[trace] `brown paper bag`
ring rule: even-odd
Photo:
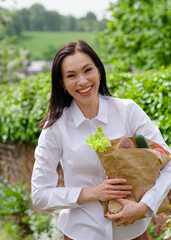
[[[171,156],[169,152],[165,150],[158,144],[150,140],[146,139],[148,143],[150,148],[131,148],[123,149],[125,148],[117,149],[118,143],[121,139],[111,140],[112,147],[107,147],[105,152],[101,153],[97,151],[96,152],[104,168],[106,177],[109,178],[123,178],[127,179],[127,184],[133,187],[131,195],[127,196],[127,199],[139,202],[143,196],[146,192],[148,190],[154,185],[158,176],[160,170],[171,160]],[[104,212],[104,216],[106,216],[107,212],[116,213],[120,211],[123,207],[123,205],[114,200],[112,200],[103,202]],[[159,208],[158,213],[165,212],[169,210],[169,201],[168,197],[166,197]],[[166,154],[161,153],[154,150],[151,150],[155,148],[160,148],[164,150]],[[135,147],[136,146],[134,136],[130,138]]]

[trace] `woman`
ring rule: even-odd
[[[159,131],[140,107],[131,100],[123,99],[119,99],[111,97],[106,85],[106,77],[104,68],[98,56],[88,44],[80,40],[75,42],[71,42],[63,46],[57,53],[54,60],[52,70],[52,89],[49,109],[47,114],[40,124],[43,129],[39,138],[38,145],[35,152],[35,163],[32,178],[32,199],[35,206],[41,209],[62,208],[58,222],[58,227],[64,234],[64,239],[85,240],[105,240],[144,239],[148,239],[147,227],[152,215],[156,213],[162,201],[170,189],[171,183],[171,163],[167,164],[161,172],[154,186],[143,197],[139,203],[129,201],[124,198],[131,193],[132,186],[126,185],[126,179],[110,179],[106,180],[103,168],[95,152],[89,149],[85,142],[91,132],[93,134],[98,126],[102,126],[106,136],[110,139],[115,139],[125,136],[129,137],[141,134],[159,144],[169,151],[170,150],[163,140]],[[124,208],[120,213],[116,215],[108,213],[108,217],[104,219],[102,201],[116,199],[124,204]],[[56,187],[58,180],[58,176],[55,169],[60,161],[63,168],[65,187]],[[148,217],[139,220],[144,214]]]

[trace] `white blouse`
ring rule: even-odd
[[[150,221],[151,217],[138,220],[133,224],[126,226],[121,226],[117,227],[113,222],[103,216],[103,206],[101,201],[94,201],[81,205],[76,204],[79,195],[82,188],[96,186],[105,180],[104,170],[94,150],[90,150],[85,141],[89,136],[90,133],[95,133],[98,126],[102,126],[105,135],[111,139],[120,138],[124,136],[130,137],[141,134],[159,144],[169,151],[171,150],[165,143],[158,129],[154,126],[149,118],[139,106],[134,101],[126,99],[120,99],[99,95],[99,111],[97,116],[93,120],[86,119],[76,104],[74,100],[69,108],[64,109],[62,116],[50,127],[42,131],[35,152],[35,162],[32,177],[32,200],[34,205],[41,209],[62,208],[58,222],[59,229],[69,237],[75,240],[113,240],[128,240],[137,237],[145,231]],[[155,185],[144,195],[141,201],[150,207],[154,215],[156,213],[162,201],[168,193],[171,187],[171,162],[169,162],[160,172]],[[58,176],[56,170],[59,160],[63,168],[65,187],[56,187],[58,180]]]

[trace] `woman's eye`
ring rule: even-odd
[[[67,78],[71,78],[76,76],[73,74],[71,74],[67,76]]]
[[[87,72],[88,72],[92,70],[92,68],[89,68],[84,71]]]

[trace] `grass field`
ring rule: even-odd
[[[99,45],[97,41],[98,33],[90,32],[23,32],[22,36],[16,41],[16,45],[23,48],[28,50],[29,52],[29,56],[30,60],[47,60],[49,56],[54,56],[59,47],[66,43],[66,42],[75,40],[80,39],[87,41],[99,54],[99,50],[98,47]]]

